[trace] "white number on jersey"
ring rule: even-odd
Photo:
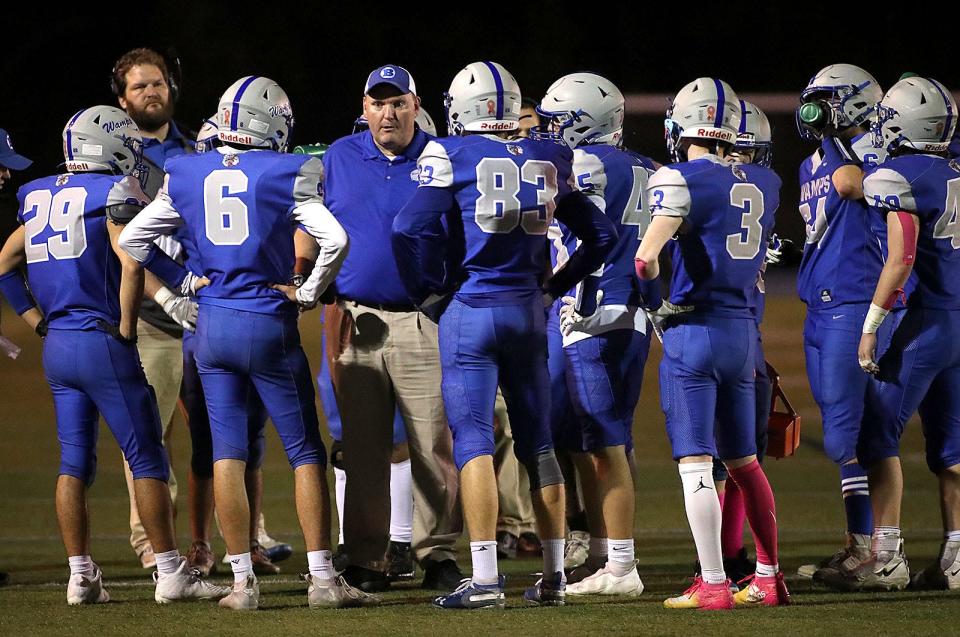
[[[204,187],[205,231],[208,239],[215,245],[240,245],[249,237],[248,207],[236,195],[247,191],[248,177],[240,170],[215,170],[204,179]]]
[[[25,249],[27,264],[46,261],[50,257],[59,260],[80,258],[87,246],[83,215],[87,190],[81,187],[63,188],[54,195],[48,190],[35,190],[30,192],[24,200],[24,217],[31,208],[37,213],[25,223]],[[45,242],[35,243],[32,240],[44,231],[48,226],[55,232],[62,233],[51,236]]]
[[[621,218],[622,225],[633,226],[638,226],[638,237],[642,239],[651,220],[651,213],[645,193],[649,176],[649,172],[641,166],[632,166],[633,182],[630,196]]]
[[[828,226],[825,211],[826,197],[818,197],[816,200],[816,212],[815,217],[811,217],[810,203],[804,203],[799,206],[799,210],[806,224],[806,244],[819,244],[828,230]]]
[[[475,222],[484,232],[500,234],[512,232],[519,224],[528,235],[545,235],[552,221],[556,195],[558,191],[556,166],[549,161],[537,160],[527,160],[520,169],[512,160],[505,158],[484,158],[476,165],[477,188],[480,194],[475,203]],[[521,181],[537,186],[537,207],[531,210],[521,210],[521,203],[518,197]]]
[[[950,239],[953,249],[960,248],[960,177],[947,182],[947,194],[944,207],[944,211],[935,224],[933,234],[934,239]]]
[[[741,217],[741,231],[727,235],[726,246],[729,255],[734,259],[753,259],[759,252],[763,231],[760,220],[764,212],[764,200],[762,191],[754,184],[746,183],[737,183],[730,190],[730,204],[744,210]],[[746,230],[746,237],[743,236],[742,230]]]

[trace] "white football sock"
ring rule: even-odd
[[[165,575],[175,573],[180,565],[181,557],[177,548],[170,551],[159,553],[155,553],[157,570],[161,574]]]
[[[310,574],[319,579],[328,580],[333,578],[337,575],[332,564],[332,553],[328,550],[319,550],[317,551],[307,551],[307,557]]]
[[[701,575],[706,583],[717,584],[727,581],[723,566],[720,534],[722,514],[712,475],[713,464],[708,462],[678,464],[678,469],[681,477],[686,513],[694,539],[701,567]]]
[[[779,569],[777,565],[768,565],[757,562],[755,572],[756,576],[761,577],[770,577],[775,576]]]
[[[952,531],[945,534],[945,541],[943,549],[943,553],[940,557],[940,563],[941,569],[945,570],[955,562],[960,551],[960,531]]]
[[[897,527],[887,526],[876,526],[874,530],[872,542],[872,551],[877,557],[879,562],[885,562],[892,558],[898,550],[901,536],[901,529]]]
[[[391,502],[390,541],[408,543],[412,542],[413,506],[411,461],[408,459],[401,462],[391,464],[391,479],[390,486]]]
[[[253,573],[252,560],[250,551],[242,554],[228,555],[228,556],[234,576],[234,583],[240,583],[245,582],[247,577]]]
[[[563,567],[565,538],[558,539],[542,539],[541,542],[543,553],[543,573],[544,577],[548,577],[555,573],[560,572],[562,577],[564,573]]]
[[[593,558],[597,561],[601,562],[605,562],[608,554],[608,539],[604,537],[595,537],[591,535],[589,541],[589,557]]]
[[[496,541],[480,541],[478,542],[470,542],[472,569],[472,582],[480,584],[494,584],[498,583],[499,579],[496,549],[497,545]]]
[[[619,540],[615,539],[608,539],[608,544],[607,567],[616,577],[622,577],[631,571],[635,567],[634,563],[635,559],[634,542],[633,538]]]
[[[334,467],[335,483],[335,497],[338,516],[339,530],[338,545],[344,544],[344,520],[343,516],[344,510],[344,501],[346,482],[347,479],[346,472],[342,469]]]
[[[94,563],[90,555],[83,555],[67,557],[71,575],[77,575],[92,576],[94,572]]]

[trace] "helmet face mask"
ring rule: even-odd
[[[143,142],[138,128],[131,118],[122,110],[109,106],[95,106],[78,112],[68,122],[63,130],[64,166],[69,172],[107,172],[117,175],[130,175],[136,177],[143,187],[146,183],[148,170],[143,161]]]
[[[869,128],[876,111],[876,105],[882,96],[882,90],[875,78],[862,68],[848,64],[833,64],[822,69],[810,80],[800,97],[801,106],[810,103],[820,103],[822,107],[829,110],[828,127],[818,131],[802,123],[798,108],[797,117],[797,125],[801,138],[808,140],[817,140],[822,138],[824,133],[840,132],[854,126],[864,126]]]
[[[872,140],[875,147],[884,149],[892,155],[903,152],[942,153],[947,150],[956,125],[957,107],[952,95],[937,81],[929,78],[911,77],[900,81],[889,90],[877,107],[877,120],[872,129]]]
[[[237,80],[220,98],[216,120],[219,129],[218,136],[220,141],[225,144],[267,148],[280,152],[286,151],[294,124],[294,119],[288,96],[277,83],[268,78],[256,76],[248,76]]]
[[[625,110],[624,97],[618,88],[604,77],[591,73],[574,73],[562,77],[552,84],[536,109],[543,120],[541,126],[532,133],[535,137],[564,144],[571,148],[589,144],[604,144],[619,146],[621,142]]]
[[[462,135],[476,132],[485,133],[497,133],[515,131],[519,128],[521,97],[519,86],[511,74],[497,62],[472,62],[455,76],[448,91],[444,93],[444,105],[449,135]]]
[[[218,126],[216,122],[216,115],[204,120],[196,138],[196,149],[198,153],[203,153],[211,151],[219,145],[218,132]]]

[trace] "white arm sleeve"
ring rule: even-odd
[[[418,174],[419,186],[444,188],[452,186],[453,181],[453,173],[452,164],[444,147],[435,141],[429,141],[418,159]]]
[[[148,257],[151,246],[159,237],[171,234],[184,223],[173,204],[164,187],[158,194],[155,200],[148,205],[130,222],[125,226],[119,238],[119,246],[139,263],[143,263]]]
[[[581,149],[574,149],[573,154],[572,174],[574,178],[574,187],[585,194],[604,214],[606,203],[604,196],[607,184],[607,177],[604,166],[600,158]],[[581,181],[581,177],[585,177],[585,183]]]
[[[652,216],[687,217],[691,208],[691,199],[688,186],[684,177],[678,170],[664,166],[655,172],[647,184],[646,194]]]
[[[865,178],[863,184],[864,196],[868,204],[892,211],[898,211],[917,212],[917,205],[910,184],[903,175],[896,171],[888,168],[879,168]]]
[[[315,239],[321,248],[313,270],[297,291],[298,300],[304,305],[313,305],[326,288],[332,283],[348,253],[348,238],[342,227],[329,210],[320,201],[310,201],[294,208],[291,213],[293,220],[300,224]]]

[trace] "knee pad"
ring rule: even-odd
[[[88,487],[92,485],[95,478],[97,466],[96,448],[86,448],[70,446],[64,446],[61,450],[61,461],[58,475],[66,475],[79,479]]]
[[[531,492],[547,486],[564,483],[564,479],[557,459],[554,450],[551,450],[539,453],[532,457],[521,461],[527,469],[529,479]]]
[[[713,458],[713,466],[712,473],[714,481],[725,481],[730,477],[727,469],[723,462],[717,458]]]

